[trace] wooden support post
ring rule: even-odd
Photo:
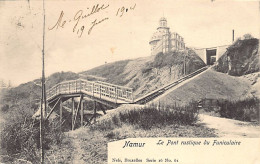
[[[93,82],[92,87],[92,94],[94,98],[94,90],[95,86]]]
[[[103,111],[104,114],[106,114],[106,112],[104,108],[103,109],[102,104],[101,106],[99,102],[98,104],[99,108]]]
[[[133,89],[131,89],[131,98],[133,104],[134,102]]]
[[[75,84],[75,91],[77,94],[77,84],[78,84],[76,79]]]
[[[117,89],[117,85],[115,88],[115,103],[117,103],[118,96]]]
[[[101,100],[101,83],[99,86],[100,98]]]
[[[81,102],[81,128],[83,126],[84,114],[84,98]]]
[[[72,130],[74,130],[74,113],[75,103],[74,98],[72,98]]]
[[[62,112],[63,104],[62,99],[60,99],[60,131],[62,128]]]
[[[61,98],[59,98],[55,104],[51,109],[49,113],[46,117],[46,120],[48,120],[50,116],[53,112],[54,111],[56,106],[59,102]],[[49,105],[48,108],[50,108]]]
[[[79,108],[83,99],[83,95],[80,96],[80,101],[79,101],[76,111],[75,109],[74,118],[74,123],[73,121],[74,128],[76,123],[77,117],[77,113],[78,115]]]
[[[94,101],[94,123],[96,123],[96,101]]]
[[[85,118],[86,122],[84,125],[84,126],[91,125],[91,120],[90,120],[87,118]],[[87,112],[87,105],[85,105],[86,109]]]

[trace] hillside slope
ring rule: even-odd
[[[184,61],[185,56],[186,69],[186,73],[192,72],[204,66],[203,61],[192,51],[187,51],[185,52],[173,52],[166,54],[159,54],[155,56],[150,56],[131,60],[127,60],[119,61],[103,65],[84,72],[79,73],[67,72],[58,72],[53,74],[46,78],[46,88],[48,89],[57,84],[63,81],[79,79],[80,78],[91,80],[102,80],[114,84],[130,87],[134,89],[135,98],[139,97],[145,94],[181,77],[184,75],[183,69]],[[10,108],[22,105],[26,105],[29,109],[36,110],[38,106],[40,100],[41,94],[41,79],[36,79],[36,80],[22,84],[16,87],[12,88],[8,90],[0,96],[1,109],[6,110],[10,109]]]
[[[6,111],[19,106],[26,106],[26,109],[31,111],[30,112],[32,113],[38,108],[41,96],[41,81],[40,79],[36,79],[36,80],[25,83],[13,88],[9,89],[4,92],[0,93],[0,106],[1,110],[5,112]],[[70,80],[78,79],[79,75],[75,73],[71,72],[58,72],[49,76],[46,80],[46,88],[48,89],[60,82]]]
[[[208,70],[196,77],[174,90],[170,90],[167,94],[162,96],[154,101],[169,105],[175,105],[175,103],[178,105],[185,105],[192,101],[198,101],[205,98],[210,99],[218,99],[233,100],[237,100],[253,96],[250,92],[251,90],[251,85],[249,81],[243,78],[230,76],[226,74],[214,71],[213,69],[208,69]]]
[[[255,72],[257,73],[253,73],[241,76],[240,78],[245,80],[251,84],[251,86],[250,93],[255,97],[259,99],[260,99],[260,72]]]
[[[136,59],[132,60],[125,60],[103,65],[92,69],[88,71],[82,72],[79,74],[86,75],[90,75],[105,78],[105,81],[111,83],[119,85],[123,85],[134,89],[135,98],[142,96],[160,87],[181,77],[184,76],[184,60],[186,67],[186,74],[193,72],[196,70],[206,65],[203,62],[192,50],[189,50],[184,52],[173,52],[166,54],[159,53],[155,56],[150,56]]]

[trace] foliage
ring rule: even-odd
[[[248,33],[243,35],[243,39],[250,39],[255,38],[250,34]]]
[[[39,121],[32,119],[32,116],[36,111],[39,107],[39,104],[41,96],[41,81],[42,80],[38,79],[33,81],[22,84],[17,87],[11,88],[1,93],[0,97],[1,111],[0,109],[1,114],[4,118],[4,122],[1,128],[1,153],[10,157],[10,159],[15,159],[19,158],[25,160],[35,163],[39,161]],[[46,122],[45,127],[45,145],[44,149],[49,149],[50,147],[55,145],[59,146],[62,141],[63,137],[63,133],[59,130],[58,122],[55,120],[51,122]],[[53,74],[46,79],[46,87],[49,88],[63,81],[70,80],[78,79],[79,75],[75,73],[71,72],[61,72]],[[66,124],[62,127],[66,128]]]
[[[159,127],[167,125],[192,125],[195,121],[196,123],[198,112],[198,106],[196,103],[192,103],[185,107],[167,106],[163,105],[159,107],[154,105],[150,105],[150,106],[132,110],[121,112],[117,115],[113,115],[111,119],[104,121],[99,122],[95,125],[90,128],[93,130],[102,130],[100,131],[108,130],[112,130],[117,127],[121,127],[123,123],[132,125],[136,127],[137,128],[146,129],[144,130],[150,129],[154,127]]]
[[[246,121],[258,120],[259,114],[259,103],[260,103],[259,99],[253,98],[248,98],[244,100],[234,101],[221,101],[217,104],[220,108],[220,115],[223,117],[235,119],[239,120]]]
[[[3,105],[1,108],[2,112],[7,112],[9,108],[9,105],[7,104]]]
[[[25,105],[29,108],[35,110],[39,105],[41,94],[41,83],[40,79],[38,79],[33,81],[22,84],[16,87],[5,90],[5,92],[1,92],[0,99],[1,106],[1,110],[6,112],[13,107],[17,107],[21,105]],[[46,81],[46,87],[49,88],[63,81],[70,80],[78,79],[79,75],[75,73],[71,72],[58,72],[60,73],[55,73],[48,77]]]
[[[156,55],[153,63],[153,67],[157,68],[161,68],[166,66],[171,67],[174,65],[178,64],[182,64],[184,60],[184,53],[182,52],[178,52],[174,51],[171,53],[167,53],[165,54],[161,52]]]
[[[120,113],[119,116],[120,121],[126,123],[137,126],[138,127],[144,129],[151,129],[152,127],[168,125],[175,124],[186,125],[190,125],[196,121],[197,117],[197,112],[198,112],[195,106],[192,105],[188,107],[177,107],[163,106],[159,107],[159,109],[155,106],[146,107],[140,110],[132,110],[126,113]]]
[[[1,113],[5,120],[1,129],[1,153],[8,156],[12,160],[18,159],[22,159],[27,161],[31,161],[32,163],[36,163],[40,160],[39,153],[39,121],[32,118],[33,113],[34,115],[34,110],[30,108],[29,102],[25,102],[18,105],[15,105],[8,109],[9,112]],[[59,145],[63,138],[63,133],[58,130],[57,122],[45,122],[45,132],[44,149],[48,149],[52,145]]]
[[[219,58],[215,66],[214,67],[216,71],[226,73],[233,76],[239,76],[251,73],[258,72],[260,68],[259,67],[259,51],[258,53],[259,45],[259,39],[254,38],[249,34],[245,34],[243,38],[245,39],[241,40],[241,38],[237,39],[232,45],[228,47],[226,52]]]
[[[4,118],[4,122],[1,128],[1,153],[8,156],[10,158],[5,162],[10,162],[10,160],[21,159],[35,163],[39,162],[39,121],[32,119],[32,116],[36,111],[39,107],[39,105],[41,94],[41,83],[40,79],[30,82],[22,84],[17,87],[11,88],[1,93],[0,97],[1,107],[1,114]],[[58,121],[54,120],[51,122],[46,122],[45,127],[45,132],[44,149],[48,149],[52,146],[56,145],[59,146],[63,139],[64,135],[60,130],[58,125]],[[46,82],[47,88],[49,88],[62,81],[69,80],[77,79],[79,77],[77,74],[70,72],[59,72],[61,73],[56,73],[47,78]]]
[[[153,68],[160,69],[164,67],[168,67],[170,69],[170,73],[173,66],[175,66],[179,65],[180,66],[184,65],[184,61],[186,66],[187,72],[185,73],[190,73],[196,70],[205,66],[204,62],[199,58],[193,50],[187,49],[189,50],[183,51],[174,51],[166,53],[162,53],[162,52],[159,53],[155,56],[154,61],[146,63],[146,64],[144,68],[142,68],[142,73],[145,74],[150,73]]]
[[[151,65],[150,66],[148,62],[146,65],[147,66],[141,69],[143,75],[144,74],[149,74],[152,70],[153,69]]]

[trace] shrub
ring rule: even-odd
[[[125,111],[124,111],[112,116],[111,119],[101,121],[91,127],[92,130],[102,130],[100,131],[108,130],[112,130],[117,127],[121,127],[123,123],[129,124],[132,125],[137,128],[148,129],[150,129],[154,127],[160,127],[162,126],[175,124],[180,125],[190,125],[196,122],[198,113],[198,105],[194,103],[189,104],[191,105],[185,107],[167,106],[165,105],[158,107],[154,105],[151,105],[147,107]]]
[[[1,134],[1,149],[6,151],[9,156],[12,156],[18,153],[20,157],[25,157],[26,159],[27,160],[32,161],[37,159],[38,158],[37,154],[37,150],[39,147],[39,129],[35,128],[35,123],[37,123],[30,118],[25,118],[23,122],[17,121],[8,122],[3,128]]]
[[[136,126],[143,129],[150,129],[153,127],[159,126],[158,127],[166,125],[176,124],[189,125],[194,123],[197,119],[198,110],[196,106],[192,105],[191,105],[187,107],[179,107],[165,106],[157,107],[154,105],[150,105],[152,106],[141,108],[143,109],[136,110],[132,110],[124,113],[120,113],[119,115],[120,121]]]
[[[36,163],[40,160],[39,151],[40,145],[40,141],[39,120],[33,119],[29,108],[27,108],[24,106],[19,106],[21,107],[16,107],[6,113],[6,117],[3,128],[1,130],[1,150],[3,150],[4,154],[9,156],[12,159],[17,159],[17,158],[32,162],[32,163]],[[49,149],[50,145],[59,145],[63,138],[63,133],[57,129],[58,127],[56,122],[50,122],[46,121],[44,125],[45,125],[44,132],[45,130],[45,137],[43,142],[44,144],[44,149]]]
[[[253,98],[248,98],[244,100],[235,101],[231,101],[219,102],[218,105],[220,108],[219,114],[223,117],[240,120],[243,121],[247,121],[258,120],[259,112],[259,99]]]
[[[148,74],[152,71],[153,67],[152,67],[151,63],[146,63],[145,68],[144,66],[141,70],[143,75],[144,74]]]
[[[91,126],[90,125],[90,130],[98,130],[102,131],[113,130],[114,128],[113,122],[110,120],[107,120],[99,122],[98,123]]]
[[[105,136],[106,138],[111,139],[119,139],[119,132],[109,131],[111,132],[108,132]]]
[[[9,108],[9,106],[10,105],[6,104],[2,106],[1,109],[2,112],[7,112]]]

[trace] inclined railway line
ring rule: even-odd
[[[208,66],[207,66],[205,67],[204,67],[200,69],[177,80],[158,89],[149,93],[146,95],[134,101],[135,104],[145,104],[153,100],[157,97],[161,95],[166,92],[166,91],[183,82],[184,81],[185,81],[203,72],[208,69]]]

